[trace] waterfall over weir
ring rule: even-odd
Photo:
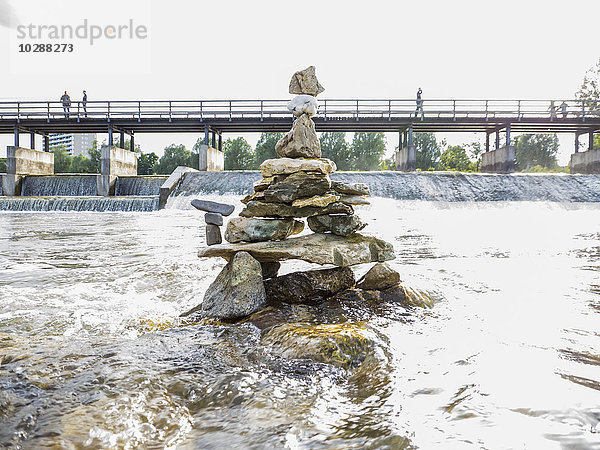
[[[160,186],[165,182],[168,177],[166,176],[131,176],[127,177],[119,177],[116,182],[115,195],[118,196],[143,196],[158,195],[160,191]]]
[[[443,201],[450,202],[475,201],[542,201],[565,202],[600,202],[600,175],[538,174],[493,174],[446,172],[418,172],[406,173],[390,171],[380,172],[339,172],[330,176],[334,180],[355,183],[366,183],[370,188],[373,196],[405,200]],[[204,194],[230,195],[245,195],[252,192],[252,184],[261,178],[259,171],[236,171],[234,172],[201,172],[187,173],[169,201],[167,207],[172,208],[186,207],[187,198]]]
[[[97,196],[97,177],[95,174],[85,175],[61,175],[41,176],[26,176],[23,181],[21,196],[31,196]]]
[[[0,211],[94,211],[98,212],[109,211],[131,211],[144,212],[158,210],[158,196],[131,196],[129,197],[0,197]]]

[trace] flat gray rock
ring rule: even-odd
[[[217,225],[207,224],[205,229],[206,231],[206,237],[207,245],[210,246],[220,244],[222,243],[222,238],[220,229]]]
[[[232,205],[225,204],[216,202],[197,199],[191,200],[191,205],[200,210],[214,213],[218,213],[224,216],[228,216],[234,211],[235,207]]]
[[[364,228],[367,225],[357,215],[343,215],[337,214],[335,215],[321,215],[310,217],[308,219],[308,224],[311,230],[316,233],[325,233],[330,232],[339,236],[347,236]]]
[[[301,171],[308,172],[320,172],[324,174],[334,173],[337,168],[334,161],[324,158],[317,159],[295,158],[277,158],[275,159],[267,159],[259,167],[261,173],[264,178],[268,178],[277,175],[281,175],[290,174]]]
[[[199,257],[221,257],[229,261],[236,252],[243,251],[250,253],[254,258],[261,262],[278,261],[296,259],[318,264],[332,264],[338,266],[348,266],[372,262],[380,262],[395,259],[394,250],[392,245],[380,239],[356,233],[347,237],[343,237],[330,234],[311,234],[303,236],[290,238],[285,240],[254,243],[222,244],[201,249],[198,254]]]
[[[331,181],[331,188],[336,191],[342,194],[353,195],[370,195],[370,191],[369,187],[365,184],[361,183],[346,183],[338,181]]]
[[[230,219],[225,232],[225,238],[228,242],[233,243],[245,241],[248,242],[256,242],[285,239],[290,236],[300,233],[304,228],[304,223],[293,219],[264,219],[240,217]]]
[[[261,264],[245,252],[238,252],[219,274],[206,291],[201,307],[202,316],[220,319],[237,319],[248,316],[266,307],[266,299]]]
[[[336,268],[315,270],[291,273],[265,281],[265,289],[267,297],[267,302],[270,304],[289,303],[293,304],[297,303],[312,304],[320,302],[336,294],[355,285],[354,273],[350,267],[338,267]]]
[[[295,218],[308,217],[316,215],[329,214],[353,214],[353,210],[351,206],[338,202],[331,203],[324,207],[307,206],[303,207],[295,207],[281,203],[270,203],[258,201],[249,201],[244,209],[240,212],[240,216],[245,217],[264,217],[287,218]]]
[[[223,224],[223,217],[221,214],[217,213],[205,213],[205,222],[206,224],[210,224],[218,226],[222,226]]]

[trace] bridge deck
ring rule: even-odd
[[[182,101],[107,101],[73,102],[70,107],[70,117],[66,119],[62,102],[0,102],[0,133],[11,134],[17,129],[21,132],[31,132],[40,134],[73,132],[78,133],[94,132],[101,133],[111,128],[132,133],[172,132],[202,132],[209,128],[220,133],[288,131],[294,118],[286,108],[287,100],[206,100]],[[594,101],[571,100],[564,102],[564,110],[556,101],[553,112],[550,100],[423,100],[424,117],[415,116],[415,100],[322,99],[314,120],[318,131],[356,131],[381,132],[402,131],[412,126],[414,132],[493,132],[510,124],[512,130],[519,132],[564,132],[581,134],[600,130],[600,100]]]

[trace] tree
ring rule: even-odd
[[[95,173],[95,169],[91,160],[83,155],[78,155],[71,158],[70,165],[68,172],[73,173]]]
[[[235,139],[227,139],[224,143],[223,147],[224,151],[224,170],[252,170],[255,166],[255,156],[252,148],[242,136]]]
[[[94,170],[89,173],[101,173],[101,151],[97,145],[97,140],[92,141],[92,147],[88,151],[88,156],[90,160],[90,166]]]
[[[153,175],[155,172],[155,167],[159,159],[157,155],[153,152],[149,153],[142,153],[138,156],[137,163],[137,175]]]
[[[0,173],[6,173],[7,171],[7,163],[5,158],[0,158]]]
[[[597,63],[587,71],[585,75],[581,86],[576,93],[576,97],[579,99],[583,99],[587,100],[592,99],[596,99],[600,98],[600,58]]]
[[[63,146],[56,148],[51,151],[54,153],[54,173],[69,173],[71,165],[71,157],[65,150]]]
[[[156,166],[156,173],[161,174],[170,174],[179,166],[193,167],[198,165],[193,164],[193,154],[186,149],[184,145],[177,145],[173,144],[165,148],[163,155]]]
[[[335,162],[338,170],[351,170],[352,168],[351,157],[348,144],[345,139],[345,133],[341,132],[326,132],[321,134],[320,138],[320,142],[323,158],[327,158]]]
[[[440,162],[442,170],[451,171],[462,171],[464,172],[476,169],[476,164],[471,162],[464,148],[460,146],[450,146],[440,154]]]
[[[440,155],[440,147],[435,137],[434,133],[416,133],[414,136],[413,142],[416,152],[416,168],[423,170],[435,170],[438,166]]]
[[[559,144],[558,139],[556,134],[523,134],[515,138],[515,169],[519,171],[527,170],[534,166],[540,166],[548,168],[555,168],[557,165],[556,156]]]
[[[468,152],[469,158],[475,161],[475,166],[474,170],[478,171],[480,169],[481,155],[483,153],[483,149],[481,144],[478,140],[466,145],[466,149]]]
[[[276,143],[283,137],[283,133],[262,133],[258,142],[257,143],[255,153],[255,167],[259,167],[261,163],[267,159],[277,158],[278,156],[275,150]]]
[[[352,169],[357,170],[369,171],[378,169],[385,151],[385,146],[386,142],[384,133],[365,133],[357,132],[354,135],[350,149]]]

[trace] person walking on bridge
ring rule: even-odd
[[[562,113],[562,117],[565,118],[567,117],[567,108],[568,106],[566,102],[564,101],[563,101],[560,106],[561,111]]]
[[[421,120],[423,120],[424,116],[423,105],[422,94],[422,90],[420,87],[417,92],[416,99],[416,103],[415,118],[418,116],[419,110],[421,114]]]
[[[83,105],[84,117],[88,118],[87,117],[87,95],[86,90],[83,90],[82,107]]]
[[[69,118],[70,110],[71,100],[66,90],[63,95],[60,99],[62,103],[65,116],[65,118]]]

